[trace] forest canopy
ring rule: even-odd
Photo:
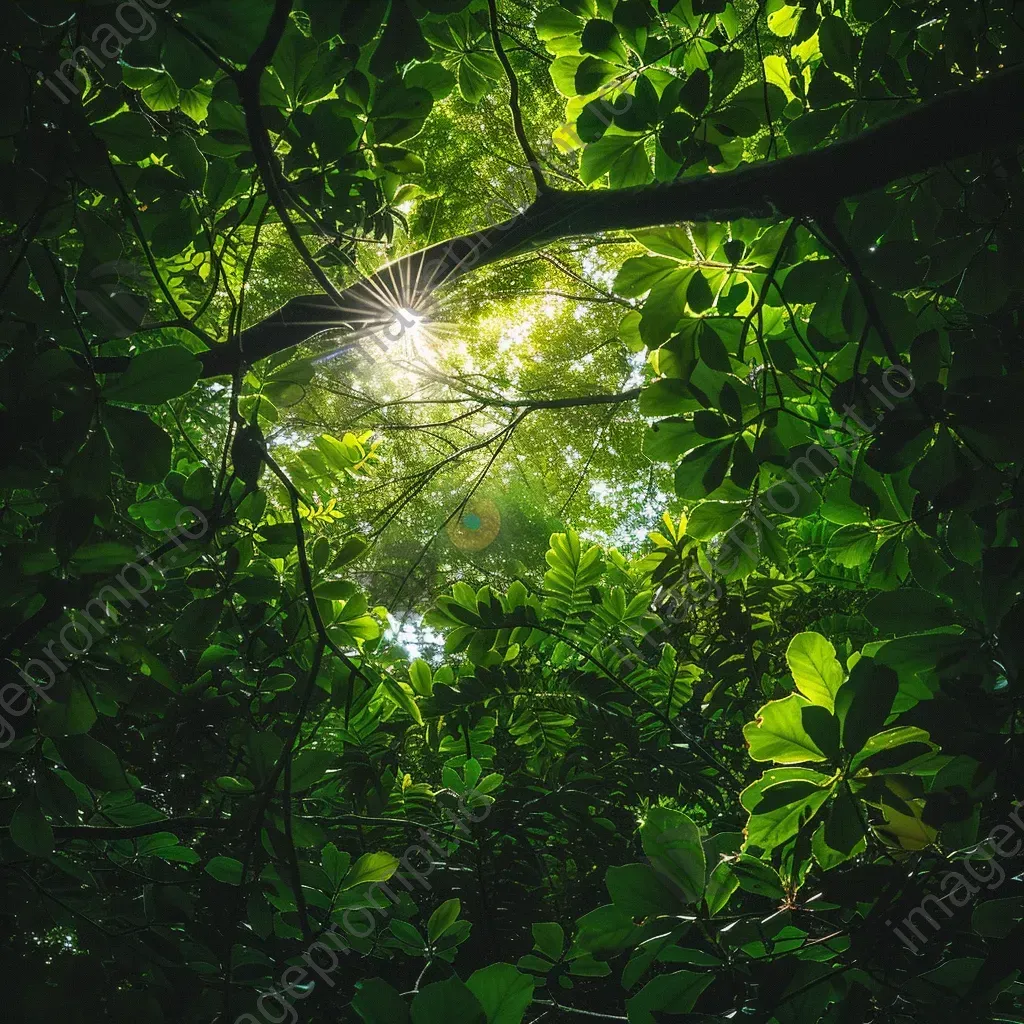
[[[12,1022],[506,1024],[595,1020],[811,1024],[1024,1022],[1024,829],[1022,463],[1024,8],[1005,0],[9,0],[0,38],[0,955]]]

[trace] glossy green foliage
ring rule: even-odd
[[[0,953],[12,1021],[498,1023],[601,1017],[637,1023],[734,1019],[783,1024],[1024,1020],[1020,706],[1024,627],[1019,402],[1023,279],[1020,123],[998,124],[1000,146],[965,155],[962,140],[994,117],[986,108],[926,139],[899,132],[929,102],[1011,77],[1024,58],[1021,14],[1010,1],[766,0],[11,0],[0,64]],[[894,148],[931,154],[919,173],[783,216],[767,195],[744,192],[727,211],[702,205],[700,190],[745,167],[801,182],[802,160],[840,142],[853,162],[883,124]],[[387,266],[455,236],[461,272],[437,289],[426,259]],[[697,195],[682,211],[664,197]]]

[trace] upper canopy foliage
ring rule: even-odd
[[[14,1020],[452,1022],[748,1019],[766,1024],[1024,1020],[1020,709],[1024,570],[1020,555],[1022,180],[1024,21],[1012,0],[98,0],[16,0],[5,12],[0,74],[0,680],[0,854],[6,999]]]

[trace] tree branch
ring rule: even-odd
[[[177,835],[194,831],[231,830],[243,830],[247,823],[239,819],[192,816],[164,819],[130,826],[52,825],[54,839],[61,841],[85,840],[98,841],[121,841],[137,839],[165,832]],[[301,820],[314,820],[321,824],[360,824],[428,830],[447,837],[448,833],[443,829],[430,824],[410,819],[360,815],[343,813],[331,815],[303,815]],[[9,836],[9,826],[2,826],[0,830],[0,837]]]
[[[553,399],[516,399],[486,400],[485,405],[513,408],[526,408],[532,410],[570,408],[623,403],[639,398],[642,388],[637,387],[616,393],[603,393],[580,396],[570,396]]]
[[[936,98],[903,115],[820,150],[701,177],[621,190],[567,191],[553,188],[541,193],[525,212],[482,231],[442,242],[398,260],[341,292],[342,305],[321,294],[292,299],[279,310],[241,333],[247,363],[254,362],[329,331],[382,329],[395,322],[397,307],[417,309],[436,288],[475,269],[567,237],[684,222],[723,221],[745,217],[823,217],[842,201],[943,163],[991,148],[1004,148],[1024,138],[1024,64]],[[230,374],[242,363],[237,339],[201,355],[206,377]],[[124,357],[94,360],[97,372],[120,372],[128,365]],[[386,308],[393,298],[396,309]]]
[[[530,170],[538,193],[546,192],[549,187],[540,169],[539,163],[526,134],[521,111],[519,83],[518,78],[501,43],[496,0],[488,0],[492,43],[497,57],[504,70],[510,86],[509,105],[513,123],[513,128]]]

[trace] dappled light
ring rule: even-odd
[[[1024,1022],[1024,783],[1021,331],[1024,312],[1024,11],[1011,0],[7,0],[0,57],[0,950],[4,1020],[176,1024],[546,1024],[565,1021],[910,1024]]]

